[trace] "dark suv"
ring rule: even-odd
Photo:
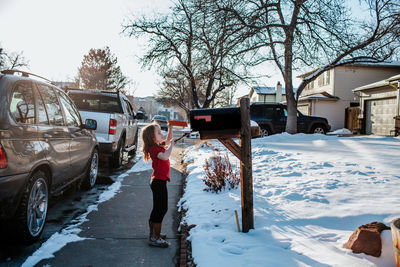
[[[43,230],[46,221],[49,198],[52,195],[58,194],[69,185],[75,182],[84,188],[89,189],[95,184],[98,170],[98,144],[96,138],[92,132],[96,127],[96,121],[88,119],[86,124],[82,124],[80,115],[70,98],[61,90],[49,83],[30,78],[37,75],[14,70],[8,70],[0,72],[0,221],[14,227],[17,236],[27,243],[31,243],[38,239]]]
[[[287,119],[287,106],[282,104],[254,103],[250,107],[250,112],[251,120],[257,122],[261,129],[261,137],[266,136],[277,133],[285,132],[286,123]],[[302,133],[315,133],[326,134],[326,132],[330,130],[330,126],[328,123],[327,119],[320,117],[308,116],[304,115],[297,111],[297,132]]]

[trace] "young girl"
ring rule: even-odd
[[[153,195],[153,207],[149,221],[150,234],[149,239],[149,245],[167,248],[170,244],[165,240],[166,236],[161,233],[162,221],[168,209],[168,195],[166,183],[170,181],[170,165],[169,158],[175,143],[172,137],[172,126],[168,125],[168,132],[167,137],[164,141],[160,126],[157,124],[151,124],[143,128],[142,132],[143,156],[146,162],[151,159],[153,171],[151,178],[150,185]]]

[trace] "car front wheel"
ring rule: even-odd
[[[40,236],[44,228],[47,216],[49,194],[48,187],[48,179],[43,171],[37,171],[31,176],[25,189],[17,212],[16,225],[18,229],[18,233],[22,241],[27,244],[30,244],[36,241]]]

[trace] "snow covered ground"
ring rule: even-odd
[[[254,212],[255,229],[245,233],[237,232],[234,210],[241,214],[241,206],[240,189],[222,191],[218,194],[202,190],[206,187],[203,181],[205,160],[213,154],[214,148],[218,148],[222,154],[228,153],[231,161],[237,169],[239,161],[217,141],[211,141],[212,147],[202,146],[196,149],[187,149],[185,153],[185,161],[189,163],[188,168],[187,186],[180,203],[187,211],[185,219],[188,225],[196,224],[190,231],[189,239],[192,243],[192,252],[196,266],[328,266],[395,266],[390,231],[384,231],[381,236],[383,245],[382,256],[377,258],[363,254],[355,254],[342,247],[352,233],[358,226],[379,220],[389,226],[392,219],[400,217],[399,191],[400,187],[400,138],[371,136],[365,137],[344,137],[300,134],[294,135],[284,133],[252,140],[253,164]]]

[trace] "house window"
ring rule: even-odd
[[[315,86],[315,80],[313,80],[310,84],[310,89],[313,89]]]
[[[320,75],[319,74],[318,81],[318,87],[320,87],[324,85],[324,73]]]
[[[323,80],[322,84],[325,85],[329,85],[330,81],[330,72],[329,70],[325,72],[324,72],[322,77],[323,79]]]

